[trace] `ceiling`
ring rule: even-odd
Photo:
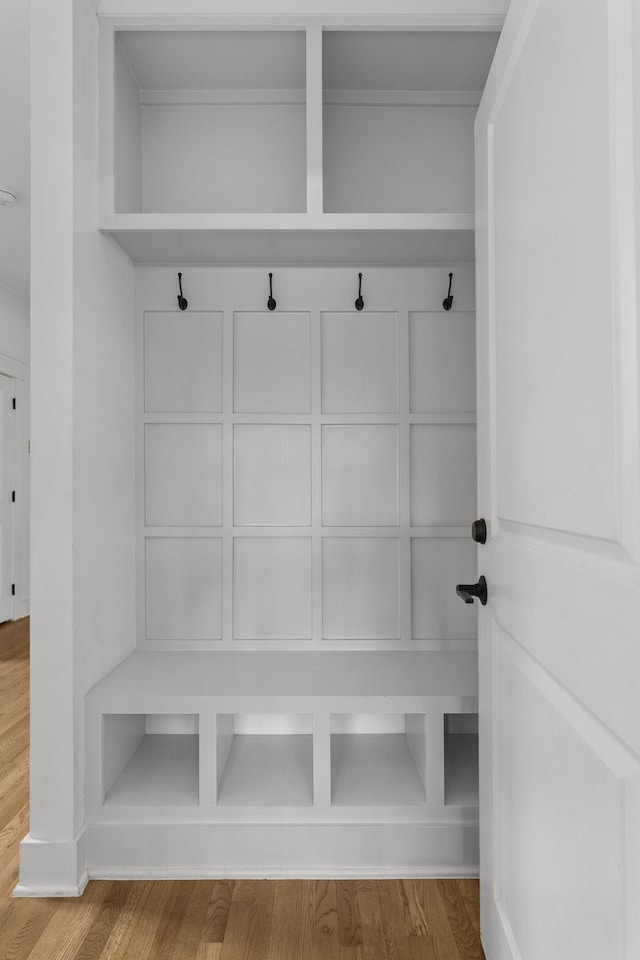
[[[29,297],[29,250],[30,190],[29,147],[30,133],[29,88],[29,0],[0,0],[0,124],[0,186],[6,186],[19,195],[21,201],[12,208],[0,207],[0,282],[24,298]]]

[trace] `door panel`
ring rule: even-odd
[[[494,257],[500,268],[495,274],[496,413],[498,514],[501,518],[610,539],[616,539],[615,438],[614,427],[612,278],[610,204],[610,122],[608,96],[607,3],[590,0],[542,0],[537,4],[525,44],[492,117],[492,163]],[[580,22],[579,43],[568,44]]]
[[[640,892],[640,710],[638,694],[640,652],[638,319],[634,208],[632,75],[640,57],[640,43],[632,41],[631,0],[513,0],[476,122],[478,320],[478,513],[489,521],[489,542],[478,550],[478,571],[488,579],[489,604],[479,612],[482,932],[487,957],[557,960],[638,957],[640,948],[636,903]]]
[[[633,756],[542,668],[494,621],[492,642],[496,665],[495,740],[498,775],[495,804],[501,828],[497,839],[495,888],[497,902],[502,910],[506,928],[515,947],[522,944],[521,957],[577,957],[588,960],[622,956],[626,906],[624,871],[619,868],[633,848],[634,802],[638,796],[638,766]]]

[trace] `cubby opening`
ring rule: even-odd
[[[114,69],[114,135],[115,213],[269,213],[306,212],[306,37],[303,31],[267,31],[195,30],[173,31],[119,30],[115,36]]]
[[[445,805],[460,806],[478,806],[478,777],[479,773],[478,742],[478,714],[446,714],[444,720],[444,759]]]
[[[438,31],[324,31],[323,36],[323,129],[324,211],[334,213],[474,213],[474,119],[498,40],[498,32]]]
[[[197,805],[199,801],[199,719],[198,715],[111,714],[103,716],[103,761],[102,765],[103,803],[110,805]]]
[[[313,743],[311,715],[285,715],[227,714],[217,716],[217,760],[218,804],[222,806],[288,806],[311,805],[313,801]]]
[[[380,714],[374,715],[338,714],[331,717],[331,756],[332,804],[337,805],[367,806],[372,805],[419,805],[425,803],[426,757],[426,717],[419,714],[396,715]]]

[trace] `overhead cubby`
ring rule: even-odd
[[[197,805],[199,801],[199,721],[197,715],[108,714],[103,717],[102,796],[104,804],[121,806],[140,805]]]
[[[313,801],[313,768],[312,715],[239,715],[227,714],[217,716],[217,758],[218,804],[222,806],[288,806],[311,805]]]
[[[159,30],[120,30],[115,34],[114,69],[114,137],[115,213],[290,213],[306,211],[306,108],[305,35],[303,31]]]
[[[333,715],[331,719],[331,790],[332,804],[337,806],[418,805],[425,803],[426,753],[425,717],[417,714],[399,715]]]
[[[497,43],[497,32],[386,31],[323,31],[323,131],[324,211],[331,213],[429,213],[472,214],[474,209],[473,130],[475,115]]]

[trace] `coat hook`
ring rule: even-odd
[[[183,296],[182,285],[182,274],[180,271],[178,274],[179,290],[180,291],[177,297],[178,306],[181,311],[185,311],[188,307],[188,303],[187,299]]]
[[[267,302],[267,306],[269,311],[274,311],[277,305],[276,301],[273,297],[273,293],[272,284],[273,274],[269,272],[269,297]]]
[[[358,273],[359,282],[358,297],[355,302],[355,307],[357,311],[362,311],[364,307],[364,301],[362,297],[362,273]]]
[[[443,301],[443,307],[445,311],[451,310],[453,302],[453,296],[451,292],[452,287],[452,283],[453,273],[449,273],[449,286],[448,293],[447,297]]]

